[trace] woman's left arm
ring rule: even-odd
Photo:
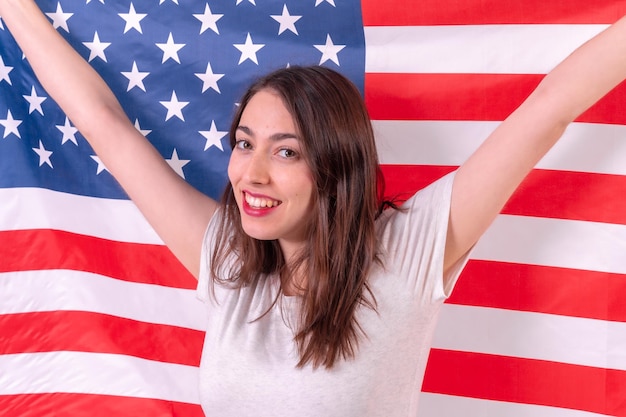
[[[525,177],[561,136],[568,124],[612,89],[626,77],[626,16],[581,46],[549,73],[530,96],[495,130],[458,170],[454,181],[444,262],[444,269],[448,269],[472,247],[493,221],[517,187]]]

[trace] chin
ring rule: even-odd
[[[278,238],[272,234],[265,230],[259,230],[256,228],[247,227],[243,224],[243,230],[246,235],[252,238],[257,240],[264,241],[276,240]]]

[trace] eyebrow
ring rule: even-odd
[[[277,141],[289,139],[293,139],[300,140],[300,138],[297,134],[293,133],[276,133],[270,136],[270,140]],[[240,125],[235,129],[241,131],[246,134],[253,137],[255,136],[253,131],[248,126]]]

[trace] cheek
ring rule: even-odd
[[[306,199],[309,209],[314,206],[316,200],[315,191],[315,185],[311,178],[306,183],[302,185],[300,189],[302,190],[301,196],[303,200]]]
[[[228,164],[227,173],[229,180],[232,184],[234,180],[237,176],[238,170],[237,165],[238,167],[237,161],[235,156],[231,156],[231,157]]]

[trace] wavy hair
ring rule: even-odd
[[[372,127],[361,95],[353,83],[337,72],[321,66],[291,67],[273,72],[254,83],[243,96],[230,128],[231,149],[235,144],[235,132],[248,102],[258,91],[269,90],[279,95],[292,117],[299,134],[304,157],[313,175],[315,209],[311,216],[306,246],[296,261],[287,264],[277,241],[263,241],[248,237],[242,229],[240,216],[231,185],[227,186],[223,196],[224,212],[219,226],[211,266],[212,280],[246,286],[268,274],[278,274],[284,285],[289,279],[291,271],[303,271],[308,278],[302,292],[300,325],[294,338],[300,354],[299,368],[309,364],[330,368],[340,359],[353,358],[357,352],[359,339],[364,334],[356,318],[358,306],[376,309],[376,302],[366,280],[375,262],[379,262],[375,229],[375,220],[382,210],[384,185],[380,171]],[[234,252],[238,258],[237,267],[226,280],[218,278],[220,267]]]

